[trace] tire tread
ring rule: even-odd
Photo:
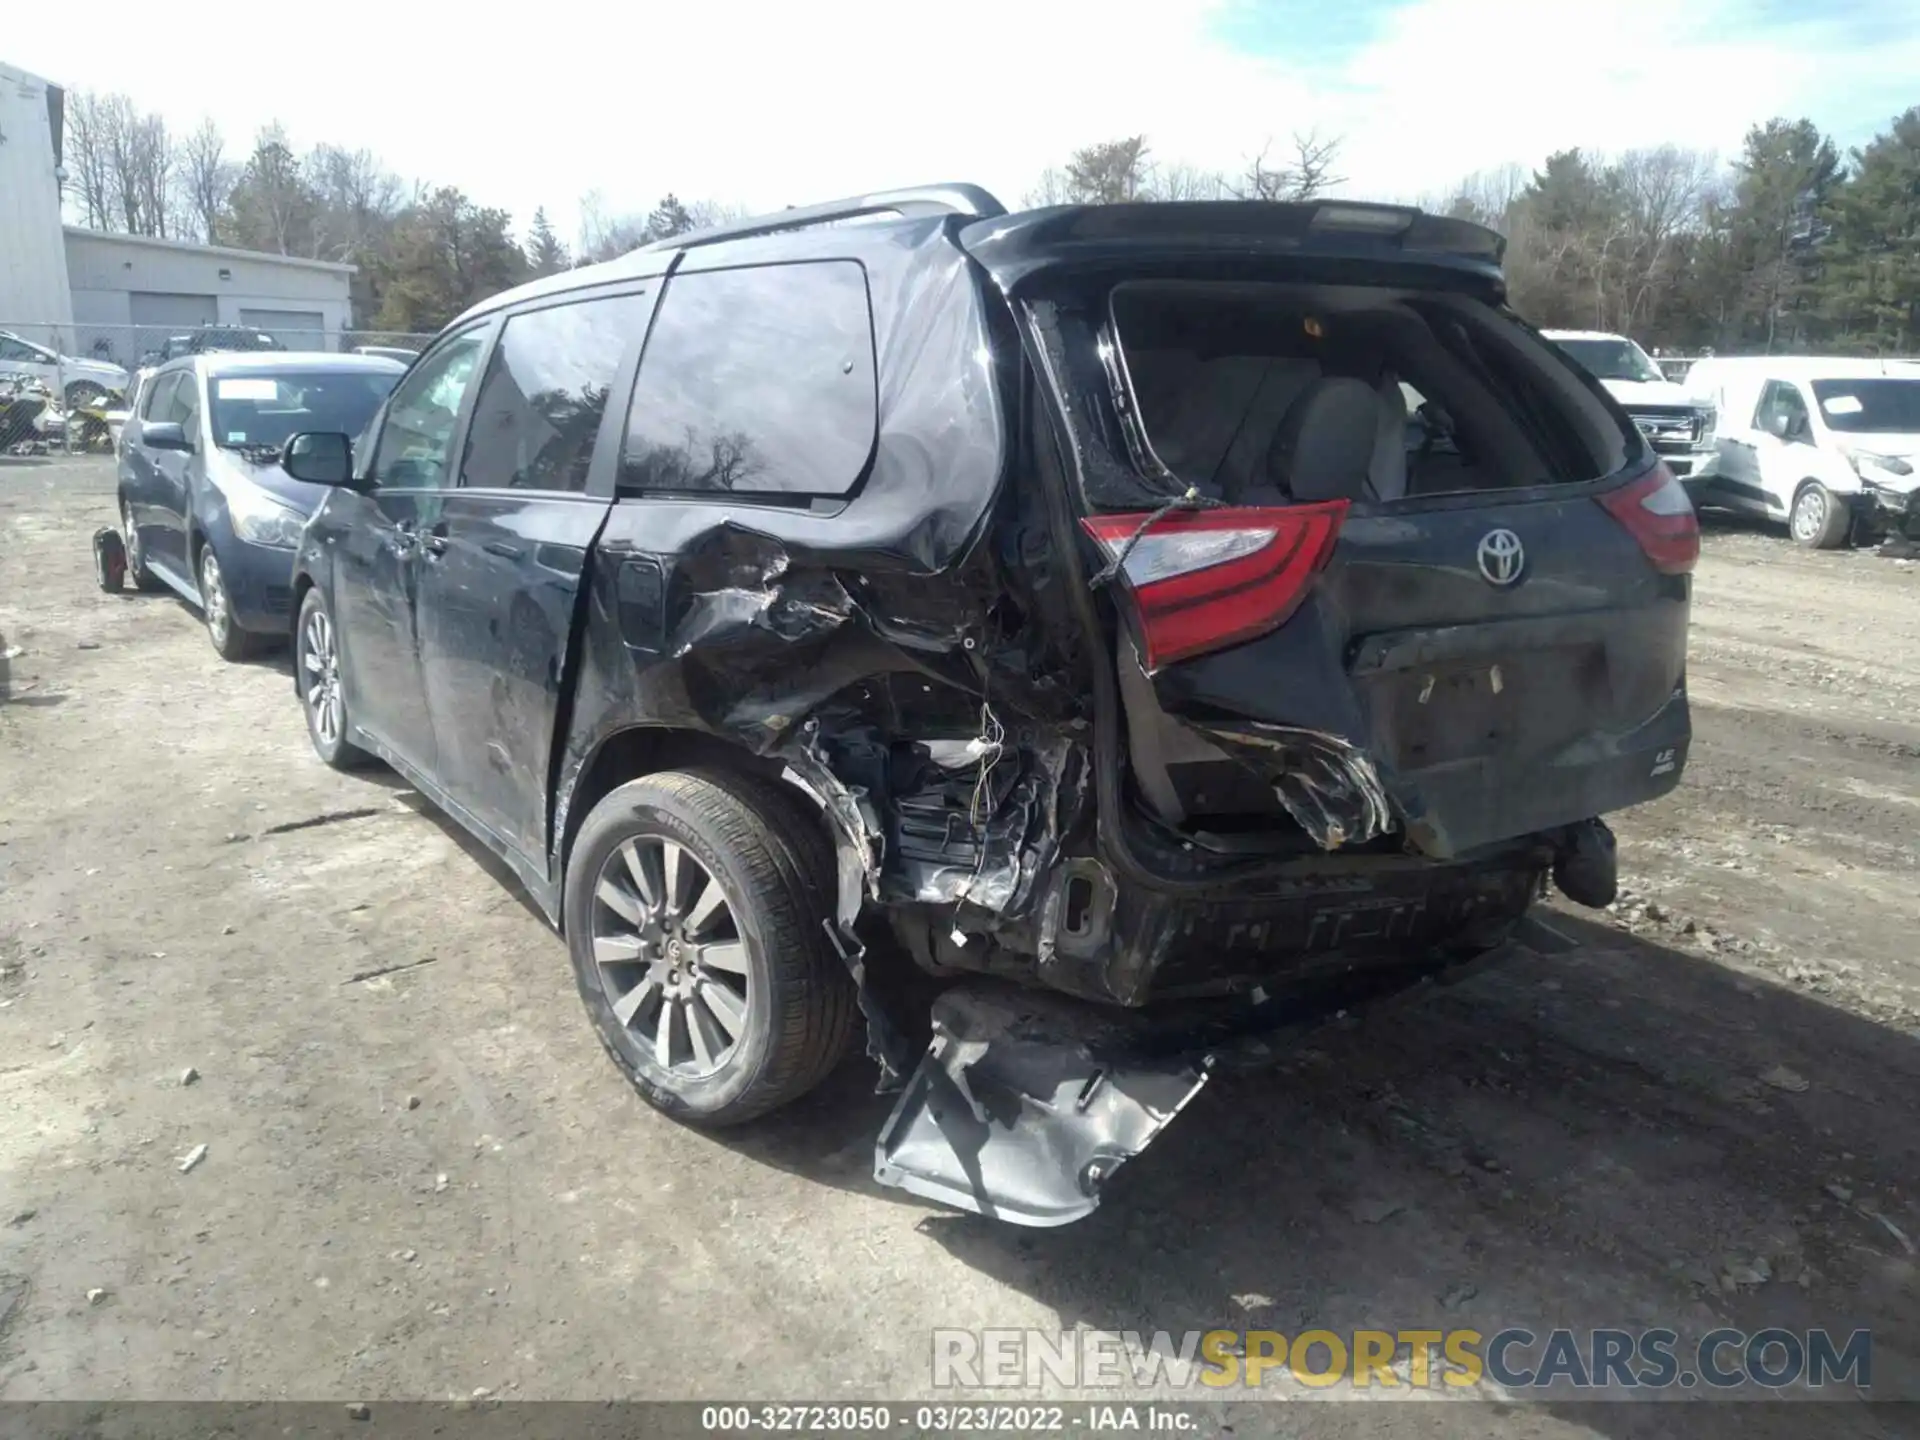
[[[631,1067],[610,1042],[607,1047],[630,1078],[656,1105],[695,1123],[716,1127],[742,1124],[785,1105],[819,1084],[845,1056],[857,1014],[855,986],[820,923],[833,912],[833,854],[823,825],[806,817],[797,794],[789,798],[780,782],[717,767],[690,767],[653,773],[620,786],[601,801],[582,827],[581,840],[599,831],[606,813],[628,813],[650,793],[671,799],[711,847],[726,850],[754,893],[743,902],[755,906],[770,982],[762,1001],[770,1007],[774,1026],[762,1070],[738,1097],[714,1115],[690,1113]],[[569,867],[569,887],[593,883]]]

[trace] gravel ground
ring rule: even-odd
[[[935,1210],[871,1184],[872,1141],[885,1109],[856,1063],[795,1109],[723,1140],[674,1126],[640,1103],[606,1061],[581,1015],[561,947],[476,847],[391,776],[341,777],[311,758],[282,655],[234,667],[215,658],[192,610],[170,597],[99,594],[86,540],[113,512],[108,461],[0,462],[0,1286],[0,1398],[248,1399],[714,1397],[853,1399],[928,1395],[935,1327],[1151,1329],[1470,1326],[1872,1327],[1876,1394],[1920,1394],[1920,962],[1915,850],[1920,849],[1920,568],[1866,553],[1809,554],[1758,528],[1714,524],[1698,574],[1692,669],[1697,742],[1682,790],[1618,821],[1628,894],[1612,914],[1552,913],[1577,950],[1527,957],[1324,1031],[1278,1070],[1212,1084],[1082,1225],[1033,1233]],[[1645,1435],[1903,1434],[1920,1416],[1881,1406],[1686,1406],[1515,1406],[1268,1406],[1239,1433],[1359,1434]]]

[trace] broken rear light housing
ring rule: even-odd
[[[1140,512],[1083,517],[1082,525],[1110,561],[1126,553],[1119,573],[1135,604],[1145,668],[1150,674],[1170,663],[1237,644],[1278,628],[1296,611],[1330,558],[1349,507],[1345,500],[1283,507],[1237,507],[1198,512],[1177,510],[1156,520]]]
[[[1664,463],[1656,463],[1652,470],[1638,480],[1597,497],[1599,502],[1633,534],[1655,569],[1665,574],[1685,574],[1693,571],[1700,552],[1700,531],[1692,501]]]

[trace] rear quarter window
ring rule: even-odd
[[[864,271],[855,261],[821,261],[677,275],[667,284],[644,351],[626,425],[619,484],[624,492],[720,492],[794,498],[845,496],[860,483],[871,459],[877,430],[876,370],[871,313]]]

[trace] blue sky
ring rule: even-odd
[[[241,149],[264,121],[279,118],[300,146],[322,140],[375,150],[401,175],[454,184],[526,221],[540,204],[570,233],[582,195],[599,190],[609,211],[646,210],[663,191],[769,208],[894,184],[973,178],[1015,203],[1075,146],[1143,131],[1157,160],[1229,171],[1298,128],[1342,136],[1347,192],[1395,200],[1438,195],[1466,173],[1512,163],[1532,168],[1551,150],[1576,145],[1602,152],[1669,143],[1734,153],[1748,125],[1776,114],[1809,116],[1850,146],[1920,99],[1920,0],[1250,0],[701,0],[575,0],[560,10],[333,0],[286,29],[255,1],[196,0],[189,24],[153,26],[151,3],[95,0],[87,30],[110,41],[76,44],[71,25],[18,26],[0,44],[0,58],[72,87],[123,90],[186,130],[210,113]]]

